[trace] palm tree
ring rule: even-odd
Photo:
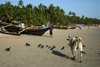
[[[40,5],[38,7],[40,11],[44,8],[41,7],[43,6],[40,2]]]
[[[14,20],[14,9],[13,11],[14,6],[10,4],[12,3],[8,1],[7,0],[2,9],[4,10],[2,13],[2,19],[3,19],[8,22],[12,20],[13,18]]]
[[[52,16],[55,9],[55,8],[52,3],[49,7],[49,11],[50,17],[51,20],[50,20],[52,24],[53,20],[53,16]]]
[[[65,11],[58,6],[56,7],[52,5],[54,4],[50,4],[48,8],[47,7],[47,6],[41,4],[43,3],[40,3],[38,7],[36,6],[33,7],[32,4],[27,4],[27,6],[25,6],[23,5],[23,1],[21,0],[19,0],[18,5],[19,6],[14,6],[10,3],[12,2],[6,1],[6,3],[4,4],[0,4],[0,19],[3,20],[7,21],[16,20],[22,22],[20,21],[26,22],[24,23],[28,25],[31,24],[42,24],[46,21],[50,21],[50,22],[55,24],[59,22],[61,24],[66,25],[70,23],[70,22],[75,23],[81,23],[85,24],[83,23],[87,24],[100,23],[100,20],[95,18],[93,18],[95,19],[91,18],[86,17],[84,20],[84,15],[80,18],[79,16],[75,16],[77,15],[73,12],[69,11],[68,15],[65,14]]]
[[[49,7],[49,10],[51,14],[55,9],[55,5],[54,7],[52,3]]]
[[[72,11],[72,15],[75,17],[77,15],[73,12]]]
[[[4,18],[3,19],[4,15],[3,17],[4,13],[4,5],[2,3],[0,6],[0,19],[3,20]]]
[[[84,14],[81,19],[81,23],[84,24],[85,23],[84,16]]]
[[[58,5],[55,9],[57,16],[58,19],[60,16],[60,7]]]
[[[27,4],[26,8],[28,8],[32,9],[32,4]]]
[[[43,13],[45,16],[47,9],[47,8],[44,4],[43,6]]]
[[[85,24],[89,24],[89,18],[87,16],[85,19]]]
[[[23,2],[24,1],[20,0],[18,4],[18,6],[22,7],[23,6]]]
[[[65,12],[62,8],[60,11],[63,16]]]
[[[71,11],[67,14],[70,15],[72,14]]]

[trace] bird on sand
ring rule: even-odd
[[[30,44],[26,43],[26,46],[32,46]]]
[[[49,45],[48,49],[51,48]]]
[[[10,51],[11,47],[5,49],[6,51]]]
[[[55,48],[53,47],[49,50],[53,50]]]
[[[56,48],[54,45],[53,46],[50,50],[54,50],[52,49]]]
[[[53,50],[54,48],[53,47],[49,50]]]
[[[53,44],[53,48],[57,48],[54,46]]]
[[[40,44],[37,46],[40,47],[42,45]]]
[[[83,45],[81,46],[85,47],[87,46]]]
[[[48,45],[45,46],[48,47]]]
[[[64,49],[64,45],[61,49],[62,51]]]
[[[40,47],[43,48],[45,46],[43,45]]]

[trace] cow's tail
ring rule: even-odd
[[[85,52],[81,51],[80,50],[81,53],[86,54]]]

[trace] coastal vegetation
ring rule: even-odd
[[[21,22],[23,22],[27,25],[35,24],[39,24],[40,25],[46,23],[44,22],[49,22],[53,24],[57,25],[58,23],[62,25],[67,25],[71,23],[82,24],[86,24],[91,25],[95,23],[96,24],[100,24],[100,19],[94,18],[83,17],[85,16],[83,15],[82,17],[76,16],[75,12],[73,12],[69,11],[68,15],[66,15],[65,11],[58,6],[54,6],[53,4],[50,4],[49,7],[46,6],[41,3],[37,6],[33,6],[32,4],[28,4],[25,6],[22,0],[19,0],[18,5],[12,5],[11,2],[7,1],[5,1],[5,4],[0,4],[0,20],[2,20],[6,22],[9,22],[13,20]]]

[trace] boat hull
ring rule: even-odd
[[[67,27],[63,27],[55,26],[54,29],[69,29]]]
[[[5,31],[6,30],[10,32],[18,32],[22,30],[23,30],[23,28],[14,26],[7,26],[9,27],[5,27]]]
[[[9,25],[9,23],[0,23],[0,27]]]
[[[77,27],[72,27],[69,29],[75,29]]]
[[[48,28],[44,29],[27,29],[27,30],[22,32],[22,33],[27,34],[40,35],[42,35],[48,30],[50,29]]]

